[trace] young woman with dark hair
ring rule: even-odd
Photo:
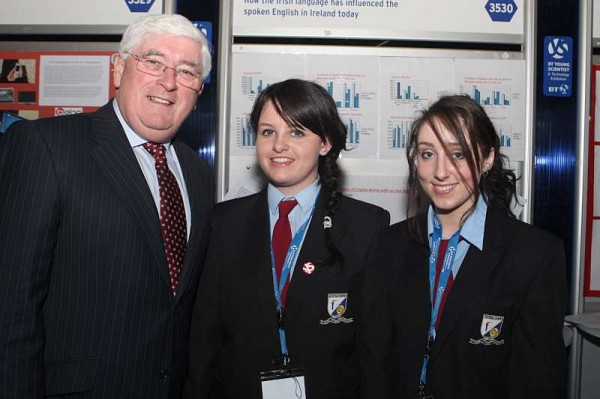
[[[256,148],[258,162],[269,183],[266,189],[254,195],[216,205],[211,224],[211,238],[195,306],[192,327],[190,370],[185,392],[188,398],[285,398],[289,396],[269,396],[268,391],[275,386],[285,390],[294,398],[359,398],[359,370],[356,339],[360,285],[370,251],[380,231],[389,224],[389,213],[378,207],[343,196],[340,190],[340,170],[336,161],[345,147],[347,130],[339,117],[335,103],[327,91],[316,83],[297,79],[291,79],[268,86],[257,98],[250,116],[251,125],[256,133]]]
[[[324,88],[318,84],[297,79],[291,79],[285,82],[268,87],[264,95],[259,96],[250,115],[250,124],[255,132],[259,132],[259,124],[261,115],[265,107],[272,106],[279,117],[290,127],[302,131],[306,129],[314,133],[329,150],[318,156],[318,165],[309,165],[313,172],[316,166],[321,185],[327,189],[328,196],[325,200],[325,217],[331,221],[341,203],[342,195],[339,188],[341,173],[337,160],[341,151],[346,150],[346,141],[347,131],[346,127],[339,117],[335,103]],[[334,259],[339,261],[340,266],[343,266],[344,258],[331,239],[330,229],[325,228],[325,240],[331,257],[327,263],[333,263]],[[268,158],[263,158],[259,156],[259,161],[268,161],[265,163],[261,162],[261,169],[268,174],[269,166]],[[310,176],[313,183],[315,176]]]
[[[500,152],[499,140],[492,123],[482,107],[467,96],[445,96],[431,106],[413,124],[407,150],[409,169],[409,212],[416,215],[387,229],[375,250],[376,254],[365,278],[360,325],[360,347],[364,398],[478,398],[563,398],[565,386],[565,351],[562,336],[562,329],[566,300],[566,276],[563,244],[558,238],[516,219],[511,210],[511,202],[516,200],[516,176],[506,166],[507,160]]]

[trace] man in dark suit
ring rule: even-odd
[[[114,66],[114,81],[118,90],[114,100],[93,113],[16,123],[9,129],[0,146],[0,398],[37,398],[47,396],[77,398],[178,398],[187,369],[190,315],[205,249],[205,222],[214,197],[210,168],[188,147],[173,137],[194,107],[212,63],[206,39],[187,19],[177,15],[154,15],[139,19],[125,31]]]

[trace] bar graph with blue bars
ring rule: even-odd
[[[497,132],[500,140],[500,146],[503,147],[507,148],[508,147],[512,147],[512,137],[511,130],[509,126],[500,126],[497,128]]]
[[[333,97],[337,107],[340,108],[352,108],[356,109],[360,108],[360,93],[356,83],[340,82],[329,81],[324,84],[329,94]]]
[[[240,143],[239,143],[242,148],[254,147],[256,143],[256,136],[250,126],[249,122],[249,118],[245,117],[239,117],[238,120],[238,129],[239,133]]]
[[[504,88],[498,88],[490,89],[486,90],[481,87],[476,85],[472,85],[470,91],[465,93],[470,95],[473,99],[481,105],[506,106],[511,105],[511,100],[510,89]]]
[[[265,82],[264,78],[259,77],[247,76],[242,76],[242,94],[249,96],[257,96],[261,94],[261,93],[269,84]]]
[[[357,120],[350,118],[348,123],[346,125],[348,132],[347,138],[347,142],[350,144],[359,144],[360,142],[360,124]]]
[[[391,149],[399,149],[406,148],[408,143],[408,138],[412,121],[402,121],[398,122],[391,122]]]
[[[429,97],[429,86],[427,81],[401,81],[391,80],[391,96],[393,100],[427,100]]]

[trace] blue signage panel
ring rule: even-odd
[[[212,23],[208,21],[192,21],[193,25],[201,31],[206,37],[209,42],[212,43]]]
[[[510,22],[517,10],[517,6],[513,0],[488,0],[485,6],[485,8],[489,15],[492,21],[499,22]]]
[[[544,39],[544,48],[543,52],[544,56],[543,69],[543,94],[547,96],[560,97],[570,97],[572,93],[573,55],[573,39],[570,37],[556,36],[546,36]]]
[[[211,46],[212,46],[212,23],[209,21],[192,21],[195,27],[199,29],[206,37]],[[207,76],[204,82],[206,84],[210,83],[210,76],[211,75]],[[211,54],[213,53],[211,50]]]
[[[131,12],[148,12],[155,0],[125,0],[125,2]]]

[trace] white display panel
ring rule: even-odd
[[[473,42],[491,42],[522,43],[524,34],[524,0],[490,2],[486,0],[455,0],[451,1],[427,0],[233,0],[233,36],[275,36],[337,38],[416,39],[472,41]],[[504,17],[498,20],[501,13]],[[495,11],[489,12],[495,6]]]
[[[146,14],[160,14],[164,12],[165,0],[156,0],[150,5],[149,0],[64,0],[41,1],[37,0],[19,0],[17,1],[4,1],[0,13],[0,32],[12,34],[17,33],[35,33],[41,30],[50,30],[52,26],[57,27],[65,27],[64,31],[68,32],[67,26],[86,26],[85,29],[80,29],[80,33],[94,33],[104,26],[126,26],[139,16]],[[147,11],[132,12],[128,6],[129,1],[134,9],[147,9]],[[26,26],[33,26],[33,28],[26,28]]]
[[[405,153],[407,145],[401,141],[402,132],[406,135],[417,113],[445,93],[460,93],[471,94],[474,85],[481,93],[481,102],[499,131],[503,130],[510,138],[501,149],[520,170],[525,159],[525,61],[520,53],[476,52],[421,50],[351,49],[336,47],[305,47],[301,52],[294,46],[278,46],[276,54],[270,46],[235,46],[232,55],[230,113],[228,120],[228,170],[225,200],[258,191],[263,183],[254,159],[254,135],[246,121],[256,96],[271,83],[294,77],[316,81],[331,92],[338,105],[338,110],[349,131],[347,145],[352,151],[342,153],[340,163],[346,178],[343,187],[344,194],[382,206],[390,211],[394,222],[404,219],[406,207],[406,179],[408,172]],[[494,105],[494,93],[502,102]]]

